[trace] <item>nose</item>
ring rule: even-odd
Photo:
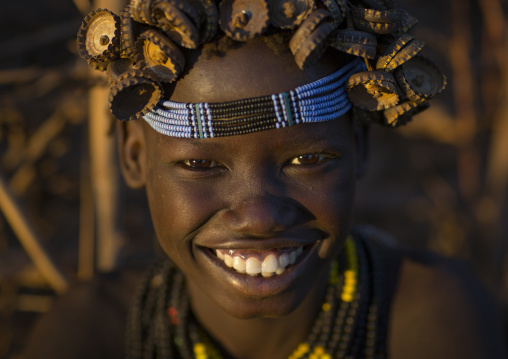
[[[222,212],[221,217],[223,223],[227,229],[235,233],[256,237],[266,237],[275,235],[279,232],[286,230],[297,223],[301,211],[296,203],[288,198],[266,195],[257,195],[237,201],[232,207]]]

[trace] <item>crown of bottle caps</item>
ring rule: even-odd
[[[393,0],[223,0],[219,2],[212,0],[132,0],[119,15],[103,9],[93,11],[85,17],[78,33],[77,41],[78,53],[96,70],[107,71],[110,87],[110,109],[114,116],[122,121],[139,118],[150,112],[164,97],[162,84],[175,82],[185,68],[185,58],[182,48],[194,49],[213,40],[220,31],[235,41],[246,41],[278,28],[292,33],[289,46],[299,67],[305,69],[316,63],[329,47],[363,59],[367,70],[352,75],[347,83],[347,91],[356,113],[368,111],[373,114],[360,116],[393,127],[407,123],[413,115],[427,108],[429,100],[442,91],[446,85],[446,78],[438,67],[419,53],[425,44],[407,33],[418,21],[404,10],[396,8]]]

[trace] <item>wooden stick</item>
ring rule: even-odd
[[[42,246],[32,227],[22,213],[20,208],[11,194],[2,176],[0,174],[0,209],[27,253],[42,275],[57,293],[62,293],[66,291],[68,287],[68,283],[66,279],[51,260]]]
[[[473,69],[469,54],[472,43],[470,25],[468,21],[470,8],[467,2],[460,0],[453,0],[451,4],[452,16],[451,20],[453,35],[450,42],[450,59],[453,71],[454,85],[454,99],[456,106],[456,128],[457,138],[459,186],[462,197],[467,201],[471,202],[479,194],[480,176],[480,158],[474,136],[477,130],[477,114],[474,106],[475,100]]]
[[[98,85],[90,90],[89,99],[90,125],[89,123],[90,159],[92,182],[92,187],[95,205],[97,230],[97,265],[99,271],[108,272],[116,269],[119,252],[123,244],[123,240],[117,227],[118,217],[118,183],[119,179],[116,155],[115,137],[109,134],[112,120],[108,110],[109,106],[108,100],[109,88]],[[106,8],[114,12],[119,12],[123,5],[121,0],[96,0],[93,8]]]
[[[11,84],[26,83],[31,82],[41,76],[47,70],[43,70],[32,66],[31,67],[16,69],[0,70],[0,84],[4,85],[5,84]]]
[[[500,208],[508,189],[508,162],[505,157],[508,152],[508,73],[505,63],[508,53],[508,26],[505,21],[503,13],[501,0],[481,0],[479,3],[481,7],[484,20],[488,44],[489,57],[494,58],[501,80],[499,92],[502,96],[499,100],[499,104],[496,110],[496,115],[493,121],[491,146],[489,150],[489,161],[487,171],[486,181],[490,194]]]
[[[91,3],[87,0],[73,0],[74,3],[76,7],[83,15],[87,15],[91,10]]]
[[[94,230],[95,226],[94,215],[94,204],[92,195],[90,169],[90,165],[88,156],[84,156],[81,160],[80,187],[80,217],[79,240],[78,271],[77,275],[80,280],[89,280],[94,276],[95,262],[95,241]],[[86,135],[82,136],[87,139]]]
[[[501,216],[508,203],[506,203],[508,187],[508,163],[506,156],[508,148],[508,71],[505,64],[508,53],[508,28],[503,10],[503,2],[499,0],[480,0],[479,2],[484,22],[484,55],[483,62],[491,66],[495,66],[496,78],[500,80],[495,93],[499,97],[495,99],[491,132],[492,136],[489,151],[486,178],[486,203],[490,203],[490,211],[481,210],[481,214],[486,212],[490,214],[484,224],[484,231],[491,234],[490,245],[490,259],[491,272],[489,276],[492,282],[491,288],[501,300],[505,310],[508,306],[508,261],[506,261],[508,244],[508,226]],[[485,97],[492,96],[492,92],[487,92],[487,87],[483,87]]]
[[[116,269],[118,253],[122,244],[121,237],[117,228],[118,214],[118,201],[117,184],[119,180],[116,158],[115,136],[109,135],[112,120],[107,112],[109,88],[97,86],[90,90],[89,98],[90,104],[90,121],[89,126],[90,160],[92,179],[92,187],[95,206],[97,233],[97,265],[99,271],[108,272]]]
[[[44,155],[47,147],[55,137],[59,135],[64,128],[67,119],[62,114],[62,106],[66,106],[66,100],[63,98],[63,103],[37,130],[33,136],[29,139],[22,157],[20,157],[21,163],[15,174],[11,178],[10,185],[12,190],[18,195],[22,194],[31,183],[35,177],[34,163],[42,156]]]

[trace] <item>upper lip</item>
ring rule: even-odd
[[[284,232],[271,237],[243,237],[239,238],[238,236],[207,236],[206,239],[200,240],[198,235],[193,243],[200,247],[204,247],[212,249],[233,250],[268,250],[289,247],[298,247],[305,246],[316,243],[318,241],[324,239],[323,233],[314,229],[306,233],[308,231],[300,231],[297,233],[292,233]]]

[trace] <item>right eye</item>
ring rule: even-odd
[[[292,159],[290,162],[291,165],[301,166],[318,164],[319,163],[325,159],[325,156],[321,154],[306,154],[304,155],[300,155]]]
[[[209,159],[190,159],[181,161],[183,165],[192,169],[205,169],[218,167],[219,165],[216,161]]]

